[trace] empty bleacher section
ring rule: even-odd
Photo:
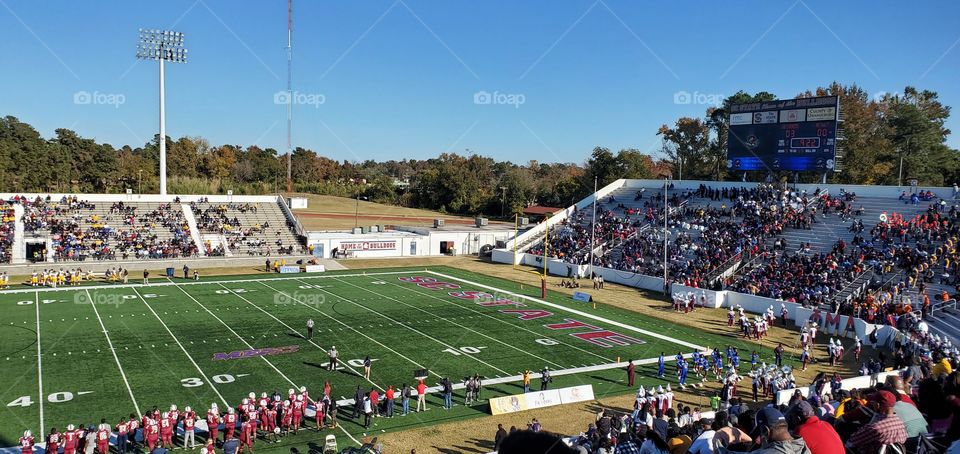
[[[220,234],[226,241],[225,245],[220,245],[219,251],[214,251],[209,255],[222,255],[228,251],[234,255],[262,256],[299,254],[303,251],[295,233],[295,225],[285,218],[280,206],[276,203],[211,203],[206,200],[189,203],[201,234]]]
[[[117,194],[74,195],[56,194],[0,194],[3,203],[0,207],[0,263],[84,261],[137,261],[190,259],[209,256],[223,256],[228,248],[234,248],[238,255],[289,255],[303,253],[298,234],[300,227],[280,197],[272,196],[172,196]],[[211,247],[203,241],[206,233],[220,239]]]

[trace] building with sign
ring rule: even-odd
[[[514,236],[513,225],[486,225],[477,227],[459,226],[409,227],[398,226],[386,229],[382,232],[358,233],[339,231],[307,232],[307,246],[311,254],[320,258],[362,258],[432,256],[477,254],[487,245],[489,249],[500,247]]]

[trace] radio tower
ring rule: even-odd
[[[287,94],[288,94],[287,125],[287,192],[292,192],[292,109],[293,101],[292,78],[292,0],[288,0],[288,42],[286,46],[288,61]]]

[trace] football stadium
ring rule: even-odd
[[[960,156],[950,109],[960,95],[952,78],[960,68],[955,5],[917,5],[896,34],[865,40],[873,32],[847,18],[856,13],[878,22],[901,14],[898,5],[858,6],[799,1],[696,6],[715,21],[737,24],[722,44],[693,18],[700,54],[691,61],[688,38],[666,39],[688,20],[683,6],[623,2],[438,4],[403,0],[357,4],[232,3],[202,0],[164,4],[3,4],[0,23],[11,34],[6,53],[27,63],[3,74],[0,168],[0,454],[334,453],[960,453]],[[820,49],[821,74],[773,76],[772,66],[800,68],[792,54]],[[901,63],[883,57],[895,47],[909,50]]]

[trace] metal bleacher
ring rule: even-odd
[[[292,248],[291,254],[301,254],[303,249],[299,240],[289,224],[278,202],[241,204],[227,203],[194,203],[193,212],[200,224],[201,215],[210,207],[219,207],[222,215],[214,215],[215,221],[211,223],[202,223],[199,229],[201,234],[220,234],[225,238],[231,255],[264,256],[277,254],[280,248]],[[237,227],[226,222],[235,220],[239,222]]]

